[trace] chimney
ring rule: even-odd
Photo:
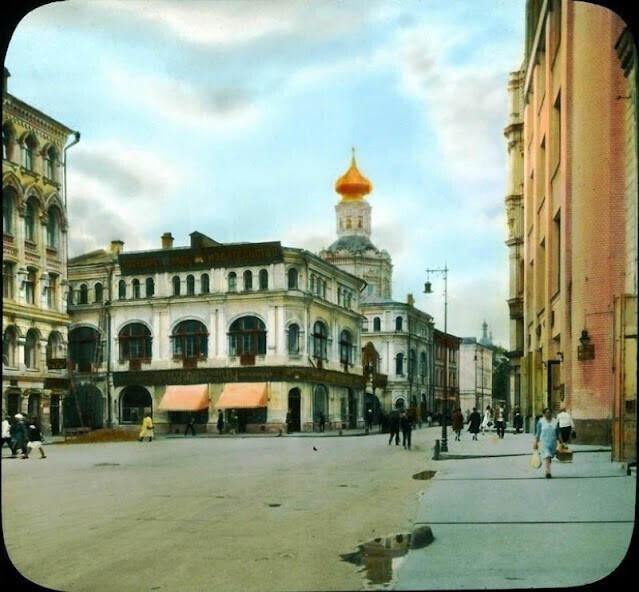
[[[410,306],[414,306],[415,301],[414,298],[413,294],[409,293],[408,295],[407,293],[407,304]]]
[[[170,232],[165,232],[162,236],[161,238],[162,242],[162,249],[171,249],[173,246],[173,241],[174,239]]]
[[[111,241],[110,249],[110,253],[113,254],[118,255],[122,252],[123,248],[124,242],[116,239]]]

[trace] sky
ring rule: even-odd
[[[107,247],[113,239],[123,240],[125,252],[161,247],[161,234],[171,231],[177,247],[189,245],[189,233],[199,231],[222,243],[272,240],[316,253],[336,240],[335,181],[349,168],[353,147],[359,170],[374,184],[367,199],[372,208],[372,243],[393,257],[393,299],[402,303],[412,293],[417,307],[434,316],[436,327],[444,331],[446,302],[448,332],[461,337],[480,337],[485,319],[495,344],[508,347],[508,257],[504,198],[507,192],[507,148],[503,130],[508,124],[508,76],[523,63],[525,0],[152,0],[68,0],[41,6],[24,17],[15,29],[6,53],[10,93],[82,135],[79,143],[68,150],[67,173],[70,257]],[[433,284],[433,294],[422,293],[426,280]],[[448,273],[430,273],[425,270],[446,268]]]

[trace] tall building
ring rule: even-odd
[[[66,307],[68,223],[65,180],[66,164],[66,150],[79,141],[79,134],[40,111],[10,94],[7,87],[10,74],[5,67],[3,82],[2,131],[3,155],[3,343],[2,410],[11,415],[20,412],[25,415],[39,417],[44,432],[56,434],[60,429],[60,404],[68,389],[66,354],[68,317]]]
[[[462,338],[459,348],[459,394],[460,406],[464,415],[475,407],[481,412],[488,406],[494,407],[493,396],[493,381],[494,347],[491,339],[487,333],[487,324],[485,320],[482,326],[483,333],[481,338],[469,337]]]
[[[392,296],[392,259],[386,251],[378,249],[371,241],[372,223],[372,208],[365,198],[373,189],[372,183],[359,170],[353,153],[349,169],[335,182],[335,191],[340,197],[336,207],[336,227],[338,239],[319,253],[320,257],[364,280],[366,284],[363,291],[359,309],[364,316],[362,335],[362,348],[367,354],[367,400],[374,411],[379,409],[387,412],[399,408],[411,408],[425,417],[427,413],[436,415],[444,412],[444,370],[436,371],[436,365],[444,359],[444,348],[449,348],[450,359],[448,388],[449,409],[458,403],[458,373],[457,358],[460,340],[452,336],[447,341],[441,333],[440,348],[435,345],[435,326],[432,316],[415,307],[413,295],[408,294],[405,302],[395,301]]]
[[[510,120],[506,131],[510,166],[506,210],[509,223],[510,293],[510,355],[513,366],[514,397],[528,420],[528,430],[545,405],[556,411],[564,403],[575,419],[580,442],[612,444],[613,459],[627,459],[636,456],[637,214],[637,59],[635,44],[624,21],[610,10],[587,2],[529,0],[526,6],[525,56],[521,70],[510,75]]]
[[[360,344],[362,318],[357,307],[364,281],[304,250],[281,246],[280,242],[222,244],[198,232],[192,232],[189,246],[176,247],[170,233],[163,234],[160,249],[126,253],[122,241],[113,241],[111,248],[82,255],[69,260],[69,280],[71,285],[69,347],[75,396],[64,406],[66,425],[102,426],[103,420],[109,425],[138,427],[144,413],[152,412],[157,432],[182,431],[189,414],[195,414],[198,431],[215,431],[218,408],[228,417],[232,409],[237,413],[240,432],[275,432],[284,428],[288,416],[292,431],[308,431],[316,428],[321,412],[329,428],[351,428],[364,426],[364,380]]]

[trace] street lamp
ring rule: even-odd
[[[427,274],[434,273],[442,273],[444,278],[444,325],[445,345],[444,349],[445,353],[444,393],[443,402],[443,412],[441,452],[448,452],[447,439],[447,410],[448,388],[448,359],[449,355],[448,346],[447,323],[447,277],[448,269],[446,263],[444,268],[432,269],[426,269]],[[432,293],[432,286],[430,281],[426,281],[424,287],[424,293],[428,294]]]

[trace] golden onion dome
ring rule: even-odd
[[[345,174],[338,179],[335,184],[335,191],[342,196],[342,200],[358,201],[362,200],[364,196],[371,192],[373,188],[372,183],[365,177],[361,174],[357,167],[355,157],[355,149],[353,148],[353,153],[350,167]]]

